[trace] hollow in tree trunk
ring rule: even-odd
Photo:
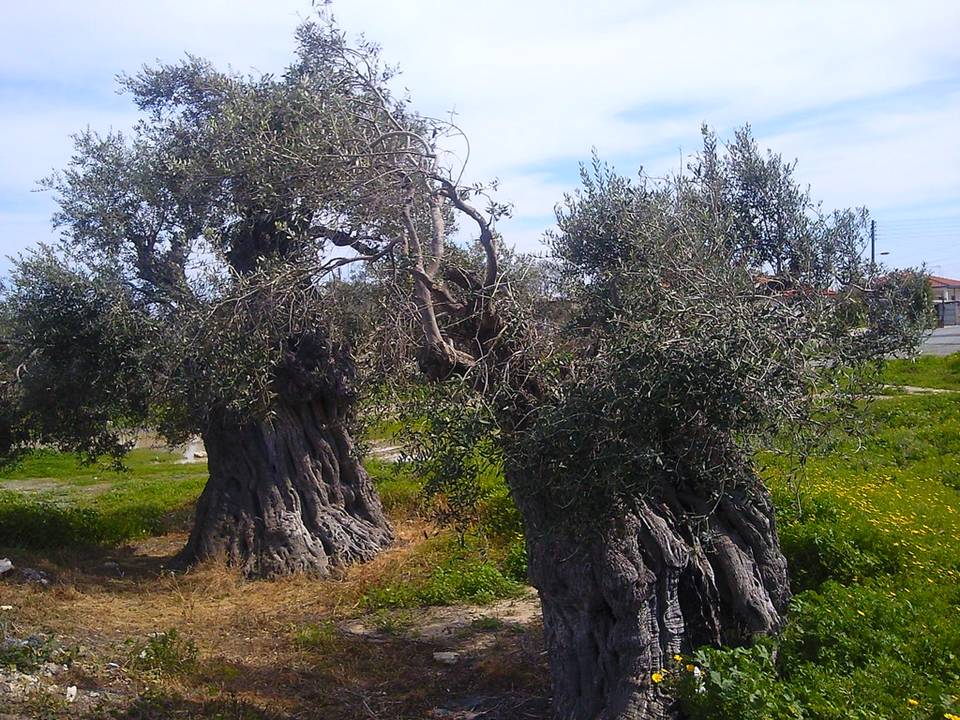
[[[370,477],[352,453],[352,441],[342,422],[343,413],[316,399],[298,404],[286,400],[269,421],[236,422],[218,416],[202,433],[208,455],[209,480],[198,502],[194,527],[180,560],[188,563],[219,556],[251,577],[267,577],[298,572],[329,573],[332,568],[368,560],[392,543],[393,535]]]
[[[742,644],[782,628],[789,598],[786,562],[779,548],[772,505],[766,489],[759,481],[724,494],[713,511],[694,496],[682,497],[672,489],[656,499],[647,500],[606,527],[575,531],[546,522],[545,499],[529,498],[519,500],[526,527],[530,577],[542,601],[546,645],[550,661],[555,715],[560,720],[649,720],[671,717],[669,700],[652,678],[654,671],[669,666],[672,656],[702,645]]]

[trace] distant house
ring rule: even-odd
[[[947,325],[960,325],[960,280],[930,275],[929,281],[940,327]]]

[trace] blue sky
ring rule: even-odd
[[[700,124],[707,121],[723,136],[742,123],[751,122],[761,143],[799,162],[797,173],[827,208],[867,205],[878,223],[878,249],[894,267],[927,263],[935,274],[960,276],[960,2],[950,1],[675,1],[671,2],[496,0],[475,4],[428,0],[345,0],[332,6],[342,26],[383,44],[385,57],[401,66],[400,85],[408,87],[418,108],[440,116],[452,110],[471,140],[469,179],[500,178],[500,199],[514,203],[514,217],[500,226],[506,240],[526,250],[536,250],[542,232],[551,225],[553,205],[577,183],[577,166],[593,149],[626,174],[642,166],[655,175],[677,168],[697,148]],[[46,0],[5,6],[0,34],[0,256],[55,238],[48,223],[53,200],[35,189],[35,181],[69,161],[71,133],[88,126],[101,130],[128,127],[136,117],[127,98],[116,94],[115,74],[158,60],[173,62],[189,52],[245,72],[279,71],[291,55],[293,28],[311,13],[309,0],[172,0],[145,2]],[[451,153],[462,160],[465,148],[450,146]]]

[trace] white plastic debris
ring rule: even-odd
[[[14,606],[10,605],[0,605],[0,611],[11,611],[15,609]]]
[[[66,699],[68,703],[72,703],[77,699],[78,690],[76,686],[69,686],[66,690]]]
[[[0,576],[2,576],[14,569],[13,563],[9,559],[5,558],[0,558]]]

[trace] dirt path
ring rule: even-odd
[[[378,440],[371,441],[369,456],[385,462],[396,462],[400,460],[403,454],[403,447],[390,441]]]
[[[904,385],[884,385],[883,388],[888,389],[899,390],[906,394],[916,394],[920,395],[927,394],[957,394],[959,391],[949,389],[924,387]]]
[[[532,589],[528,589],[522,596],[504,600],[488,605],[468,605],[418,608],[410,610],[383,611],[354,619],[341,624],[341,629],[348,634],[370,638],[399,637],[440,646],[457,657],[445,657],[443,661],[452,663],[488,649],[505,633],[520,633],[541,623],[541,611],[539,599]]]

